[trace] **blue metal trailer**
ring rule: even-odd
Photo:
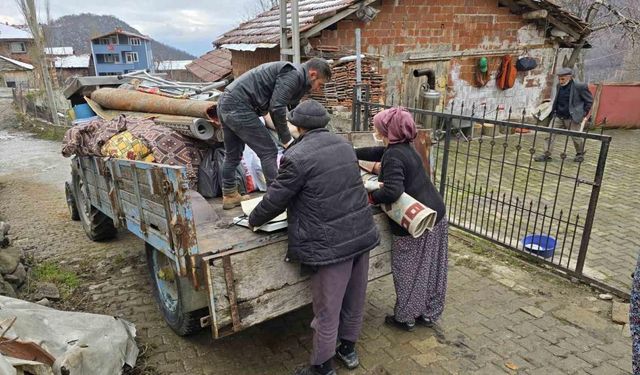
[[[78,156],[72,158],[72,179],[67,185],[67,197],[72,217],[81,221],[85,231],[91,240],[100,241],[116,237],[118,230],[126,229],[145,241],[148,266],[157,302],[168,325],[179,335],[187,335],[207,326],[211,326],[213,337],[218,338],[291,311],[311,302],[308,277],[300,274],[299,265],[285,262],[287,243],[286,231],[271,233],[255,232],[233,224],[233,218],[242,215],[240,208],[223,212],[220,199],[205,200],[201,195],[189,188],[185,168],[181,167],[128,160]],[[391,238],[385,214],[376,209],[374,217],[382,236],[382,243],[370,253],[369,279],[373,280],[390,273]],[[369,132],[359,137],[350,134],[344,135],[356,143],[372,140]]]

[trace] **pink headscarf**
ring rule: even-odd
[[[407,143],[412,141],[416,138],[417,134],[416,126],[411,114],[404,108],[399,107],[392,107],[394,108],[387,109],[375,115],[373,121],[375,127],[379,133],[389,139],[389,144]]]

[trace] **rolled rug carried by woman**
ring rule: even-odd
[[[395,222],[404,228],[412,237],[417,238],[424,234],[428,230],[432,230],[436,222],[437,216],[437,212],[421,203],[411,196],[403,192],[399,199],[393,203],[386,203],[380,204],[380,208]],[[379,185],[376,175],[367,174],[362,178],[366,178],[365,187],[369,186],[373,183]]]

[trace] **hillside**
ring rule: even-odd
[[[49,25],[45,25],[45,33],[47,40],[49,46],[72,46],[76,54],[90,53],[90,47],[89,40],[93,36],[105,33],[112,31],[116,28],[120,28],[126,31],[141,34],[140,32],[123,21],[111,15],[98,15],[87,13],[83,13],[78,15],[67,15],[55,20]],[[193,59],[194,56],[186,52],[154,40],[152,40],[152,50],[154,59],[158,61],[165,60],[184,60]]]

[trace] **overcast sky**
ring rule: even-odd
[[[54,19],[68,14],[91,13],[102,15],[114,15],[150,37],[198,56],[211,49],[211,42],[224,32],[238,25],[243,18],[255,11],[257,0],[140,0],[135,2],[122,0],[50,0],[51,14]],[[8,22],[12,24],[20,24],[24,23],[14,0],[0,0],[0,22]],[[44,4],[44,0],[36,0],[36,4],[40,5]],[[41,19],[45,18],[43,9]]]

